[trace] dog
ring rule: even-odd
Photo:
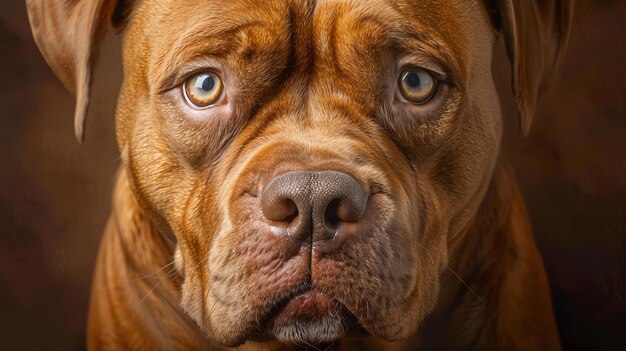
[[[512,69],[512,83],[523,133],[529,130],[537,100],[547,88],[566,45],[573,4],[566,0],[317,0],[223,0],[26,0],[34,38],[51,68],[76,98],[75,133],[82,142],[93,68],[97,59],[98,45],[111,25],[123,35],[123,81],[116,111],[116,133],[121,159],[112,201],[112,212],[101,242],[92,288],[87,335],[89,349],[273,349],[311,348],[349,350],[560,350],[560,342],[552,310],[548,282],[514,175],[500,154],[502,118],[491,67],[495,41],[503,35]]]

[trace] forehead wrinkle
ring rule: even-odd
[[[201,60],[205,58],[221,58],[241,48],[242,41],[247,31],[254,27],[268,27],[267,32],[279,32],[283,30],[271,27],[282,26],[285,4],[281,2],[266,1],[232,0],[234,1],[160,0],[147,11],[149,27],[144,33],[144,40],[156,44],[147,57],[151,82],[162,82],[183,64],[192,60]],[[164,40],[151,40],[150,37],[162,37]],[[190,13],[194,16],[181,16]],[[277,36],[285,33],[276,33]]]
[[[413,19],[401,14],[401,8],[392,4],[389,8],[393,11],[387,16],[382,16],[380,12],[373,14],[367,14],[358,18],[357,22],[368,22],[376,24],[381,30],[383,45],[388,48],[399,49],[402,55],[421,54],[425,54],[438,61],[450,69],[455,75],[462,76],[462,53],[458,51],[452,46],[441,36],[436,27],[432,27],[425,23],[422,18]]]
[[[423,43],[432,49],[436,49],[451,66],[452,73],[456,75],[459,82],[465,82],[466,66],[468,54],[467,42],[471,33],[468,29],[471,25],[472,16],[467,16],[468,11],[473,10],[468,7],[467,0],[392,0],[392,7],[399,13],[404,14],[402,22],[411,36],[420,36]]]
[[[409,12],[406,3],[391,1],[375,1],[327,0],[317,6],[318,18],[322,17],[328,25],[321,28],[321,33],[317,33],[319,38],[326,38],[326,35],[331,35],[340,22],[348,21],[349,26],[356,29],[363,28],[376,28],[365,34],[372,37],[387,49],[399,50],[401,55],[425,55],[424,60],[433,60],[447,67],[454,76],[463,77],[463,48],[450,43],[446,39],[449,33],[440,33],[440,28],[435,25],[437,14],[433,14],[415,10],[416,5],[412,6]],[[337,56],[335,50],[341,50],[344,43],[326,43],[321,40],[316,44],[321,46],[324,51],[329,50],[331,57]],[[461,32],[460,23],[456,23],[456,19],[452,18],[453,26],[458,28],[457,32]],[[459,39],[458,33],[452,39]]]
[[[156,82],[161,82],[186,63],[192,61],[210,57],[216,58],[225,56],[240,47],[241,43],[233,38],[237,38],[239,34],[256,26],[262,26],[263,23],[256,21],[247,21],[249,22],[219,28],[215,28],[210,25],[204,24],[205,25],[190,28],[182,33],[171,46],[163,50],[151,60],[151,67],[150,71],[155,73],[154,76]],[[202,35],[194,35],[194,33],[202,33]],[[207,27],[206,31],[202,30]]]
[[[355,22],[360,23],[371,23],[380,28],[379,32],[385,48],[397,48],[401,49],[403,53],[413,53],[417,49],[421,51],[425,51],[434,56],[439,60],[451,64],[456,67],[458,65],[455,55],[451,55],[451,50],[441,41],[434,38],[431,31],[420,30],[420,28],[410,24],[404,19],[397,17],[392,20],[381,17],[377,14],[370,14],[358,18]]]

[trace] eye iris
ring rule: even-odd
[[[436,86],[436,82],[433,76],[428,71],[421,69],[412,69],[404,72],[401,76],[400,83],[401,93],[408,101],[419,104],[427,102],[433,94]]]
[[[191,77],[186,80],[183,88],[185,96],[189,105],[193,108],[203,108],[208,107],[216,103],[220,96],[222,91],[222,84],[219,76],[210,72],[206,72],[198,74]]]

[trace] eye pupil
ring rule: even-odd
[[[420,84],[420,79],[417,73],[413,72],[408,72],[405,76],[405,81],[408,86],[414,88],[418,88]]]
[[[214,79],[210,76],[206,76],[202,81],[201,85],[201,89],[205,91],[209,91],[214,87],[215,83]]]

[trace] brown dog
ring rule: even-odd
[[[516,350],[554,350],[560,347],[543,266],[533,240],[523,202],[513,177],[499,158],[502,120],[491,71],[493,47],[499,31],[504,34],[513,70],[513,82],[524,132],[528,130],[534,106],[562,52],[572,10],[569,1],[512,0],[228,1],[199,0],[28,0],[28,10],[35,38],[52,69],[77,97],[75,125],[78,139],[82,139],[91,75],[99,42],[111,22],[124,32],[124,79],[116,115],[117,136],[122,158],[113,200],[113,211],[102,242],[94,279],[88,333],[90,349],[178,349],[235,347],[270,349],[308,345],[341,349]]]

